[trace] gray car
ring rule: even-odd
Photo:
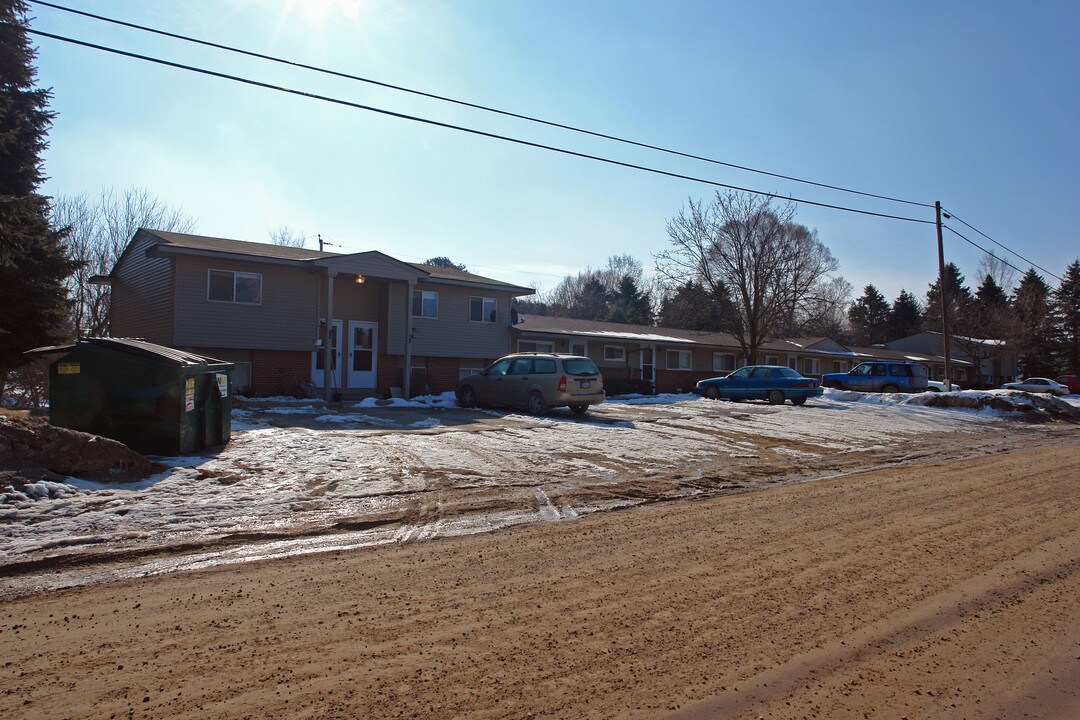
[[[574,414],[583,415],[590,405],[601,403],[605,398],[602,375],[592,360],[582,356],[547,353],[519,353],[502,357],[480,373],[468,376],[460,381],[457,390],[458,403],[463,407],[484,406],[503,406],[524,407],[533,415],[543,415],[552,407],[567,406]]]

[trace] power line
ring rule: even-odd
[[[1060,281],[1063,281],[1061,277],[1045,269],[999,242],[976,228],[954,214],[955,213],[947,212],[950,216],[980,235],[1015,256],[1026,262],[1031,266],[1037,268],[1048,275],[1053,277]],[[997,257],[994,253],[983,250],[992,256]],[[1010,267],[1014,267],[1015,270],[1016,268],[1010,264]],[[969,239],[968,242],[972,242]],[[1003,259],[1002,262],[1006,262]]]
[[[999,257],[992,252],[984,248],[949,226],[943,224],[943,227],[970,244],[997,259],[1004,264],[1022,274],[1025,272],[1002,258]]]
[[[915,223],[932,225],[935,221],[882,213],[798,198],[733,185],[575,151],[425,118],[259,81],[134,53],[29,28],[24,29],[28,33],[72,44],[139,60],[249,85],[402,119],[553,152],[654,174],[791,202],[864,215]]]
[[[63,6],[42,0],[30,0],[35,4],[113,24],[242,55],[341,78],[365,83],[393,90],[556,128],[694,160],[799,183],[872,198],[922,207],[933,208],[932,204],[892,197],[799,178],[736,164],[586,129],[431,93],[351,74],[302,63],[222,44],[191,37]]]

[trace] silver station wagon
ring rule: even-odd
[[[582,356],[547,353],[517,353],[500,358],[479,374],[471,375],[460,381],[457,390],[458,403],[463,407],[484,406],[503,406],[524,407],[533,415],[543,415],[552,407],[566,406],[577,415],[584,414],[590,405],[601,403],[605,398],[602,375],[593,360]]]

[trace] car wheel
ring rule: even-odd
[[[541,393],[537,391],[533,391],[528,397],[527,408],[530,414],[539,416],[547,414],[547,403]]]
[[[900,390],[896,385],[888,384],[881,387],[883,388],[880,390],[884,393],[896,393]]]
[[[834,381],[830,381],[832,382],[825,383],[825,386],[831,389],[838,390],[842,389],[841,383]]]
[[[587,412],[588,408],[588,404],[572,404],[568,406],[572,412],[576,415],[583,415]]]
[[[768,402],[773,405],[781,405],[784,403],[785,399],[783,392],[779,390],[770,390],[767,395]]]
[[[718,399],[720,394],[718,388],[714,385],[708,385],[704,391],[704,396],[709,399],[714,400]]]
[[[805,404],[807,399],[806,397],[795,397],[791,399],[792,404],[799,406]]]
[[[471,408],[476,406],[476,395],[474,390],[469,386],[463,386],[458,393],[458,399],[459,405],[463,408]]]

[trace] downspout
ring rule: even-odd
[[[403,376],[403,394],[405,399],[411,398],[411,373],[412,351],[412,341],[413,327],[412,323],[413,311],[413,291],[416,284],[416,280],[409,280],[407,284],[407,292],[405,334],[405,353],[404,362],[405,366]]]
[[[328,402],[332,401],[332,393],[331,380],[332,374],[331,367],[335,362],[334,349],[331,343],[333,323],[333,288],[335,272],[327,269],[327,286],[326,319],[323,336],[324,362],[324,400]]]

